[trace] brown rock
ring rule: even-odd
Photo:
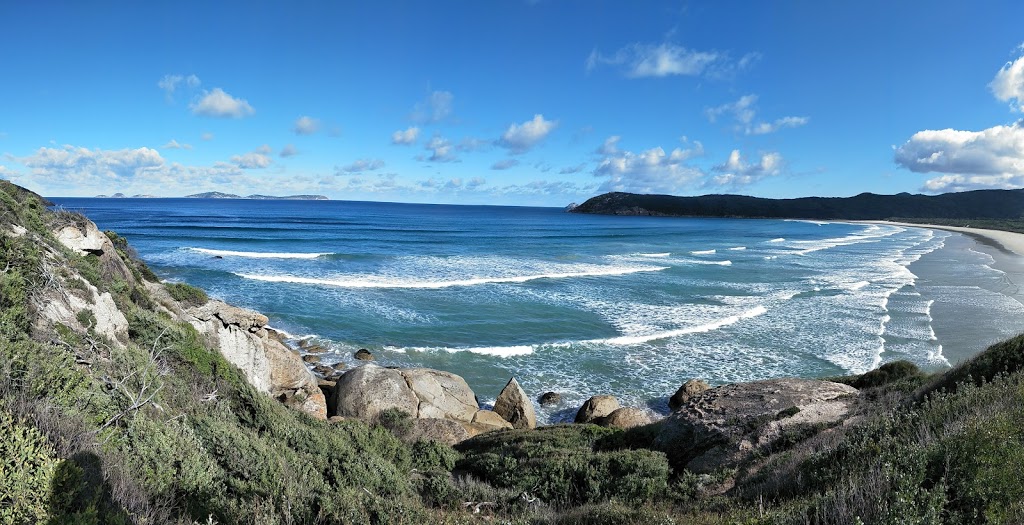
[[[366,349],[360,349],[354,353],[355,359],[365,361],[373,361],[376,359],[371,352]]]
[[[575,419],[575,423],[593,423],[596,419],[610,415],[614,411],[621,407],[614,396],[606,395],[599,395],[593,396],[584,403],[577,413]]]
[[[669,406],[671,410],[676,410],[687,402],[691,398],[711,388],[706,382],[700,379],[690,379],[682,384],[676,392],[671,397],[669,401]]]
[[[341,416],[332,416],[327,419],[328,422],[333,424],[340,423],[346,420],[346,418]]]
[[[314,355],[308,355],[308,354],[302,356],[302,360],[307,363],[313,364],[321,362],[320,361],[320,356]]]
[[[494,412],[513,425],[514,428],[536,428],[536,417],[532,401],[526,394],[515,379],[511,378],[498,397],[494,406]]]
[[[302,348],[304,351],[310,354],[320,354],[325,352],[328,350],[325,346],[317,344],[311,344],[313,345],[308,345]]]
[[[430,418],[413,420],[413,428],[406,440],[408,441],[427,440],[433,440],[450,445],[454,445],[471,437],[469,431],[459,422],[447,419]]]
[[[513,428],[513,425],[494,412],[487,410],[479,410],[474,415],[471,422],[482,425],[492,426],[496,428]]]
[[[644,411],[638,408],[628,407],[624,407],[615,410],[607,416],[597,419],[595,422],[602,426],[613,428],[626,429],[650,424],[652,421],[649,415]]]

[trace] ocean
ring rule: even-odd
[[[432,205],[331,201],[51,198],[59,207],[84,213],[101,227],[121,233],[161,278],[202,287],[213,297],[265,313],[275,329],[328,346],[322,362],[358,365],[351,353],[368,348],[382,365],[432,367],[463,375],[484,405],[491,403],[511,376],[534,398],[549,390],[562,394],[561,404],[539,410],[542,422],[570,420],[581,403],[593,394],[615,394],[623,404],[665,413],[667,399],[685,379],[702,378],[713,384],[786,376],[817,377],[865,372],[891,360],[907,359],[926,369],[942,369],[1022,330],[1024,309],[994,250],[958,233],[880,224],[785,220],[625,217],[581,215],[548,208]]]

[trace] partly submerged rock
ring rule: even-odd
[[[684,405],[689,399],[698,394],[709,389],[711,385],[700,379],[690,379],[682,384],[678,390],[671,397],[668,404],[671,410],[675,410]]]
[[[354,353],[354,358],[358,360],[367,361],[373,361],[376,359],[373,355],[369,350],[365,349],[360,349]]]
[[[736,467],[762,453],[782,436],[785,431],[803,429],[812,432],[840,422],[846,417],[857,393],[856,389],[847,385],[825,381],[788,378],[726,385],[710,389],[692,397],[681,407],[660,423],[660,428],[653,444],[654,448],[666,452],[674,468],[685,468],[698,473],[709,473],[724,467]]]
[[[619,402],[614,396],[608,395],[599,395],[590,397],[581,407],[575,417],[574,423],[591,423],[598,419],[609,415],[614,411],[620,408]]]
[[[526,394],[515,379],[511,378],[499,395],[495,403],[493,411],[517,428],[536,428],[536,416],[532,401]]]
[[[541,406],[550,406],[555,405],[561,402],[562,397],[559,393],[553,392],[546,392],[539,397],[538,401]]]

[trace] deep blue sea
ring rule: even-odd
[[[323,361],[353,363],[352,351],[369,348],[383,365],[428,366],[463,375],[484,403],[490,403],[513,375],[533,397],[549,390],[564,394],[563,405],[542,411],[542,420],[554,421],[570,417],[587,396],[610,393],[626,403],[660,409],[683,380],[698,377],[717,383],[783,376],[815,377],[864,372],[888,360],[907,359],[927,368],[943,367],[1021,329],[1024,306],[1003,292],[1007,278],[973,240],[958,234],[899,226],[833,222],[590,216],[548,208],[428,205],[327,201],[53,198],[62,207],[83,212],[101,227],[123,235],[160,277],[202,287],[214,297],[266,313],[272,326],[299,338],[310,337],[334,350]]]

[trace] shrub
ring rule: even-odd
[[[169,283],[164,285],[171,296],[176,300],[188,306],[199,306],[208,302],[209,298],[203,290],[184,283]]]
[[[459,457],[458,453],[448,445],[432,440],[421,440],[414,443],[412,447],[412,466],[420,471],[451,471]]]
[[[13,417],[5,411],[0,411],[0,522],[16,524],[25,523],[41,523],[47,521],[51,483],[59,463],[52,447],[41,433],[33,427],[14,421]]]

